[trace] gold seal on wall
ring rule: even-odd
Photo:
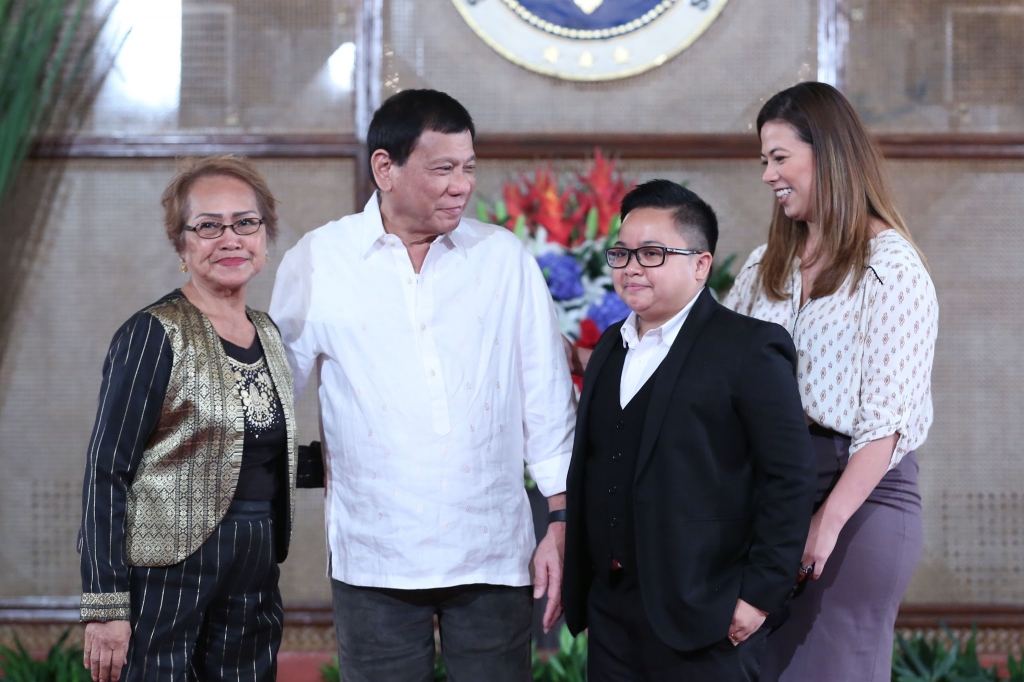
[[[691,45],[719,15],[728,0],[452,0],[465,21],[484,42],[508,60],[532,71],[567,80],[589,81],[608,80],[632,76],[661,65]]]

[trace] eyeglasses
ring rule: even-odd
[[[263,219],[248,217],[239,220],[231,224],[223,224],[216,222],[201,222],[194,226],[184,225],[183,229],[195,232],[198,237],[205,239],[215,239],[220,237],[227,228],[231,228],[237,236],[246,236],[256,233],[264,223]]]
[[[634,249],[629,249],[621,247],[610,248],[605,250],[606,261],[609,267],[616,269],[626,268],[631,257],[635,256],[639,265],[645,267],[657,267],[663,265],[667,254],[696,255],[705,252],[700,250],[680,249],[658,246],[644,246]]]

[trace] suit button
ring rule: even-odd
[[[609,494],[615,494],[617,490],[617,486],[614,486],[614,485],[610,487],[608,491]]]
[[[624,426],[624,422],[621,420],[620,420],[616,422],[616,428],[618,429],[622,429]]]
[[[610,519],[609,524],[612,527],[616,526],[618,522],[618,519],[614,517]]]
[[[616,453],[611,456],[612,460],[618,460],[622,457],[621,453]]]

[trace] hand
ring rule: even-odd
[[[729,630],[729,638],[734,646],[744,641],[758,630],[766,619],[768,614],[742,600],[738,599]]]
[[[835,547],[841,528],[827,522],[824,518],[823,512],[826,507],[822,506],[812,517],[804,552],[801,561],[801,568],[811,566],[814,570],[809,574],[802,571],[798,576],[798,580],[809,578],[816,580],[820,577],[827,561]]]
[[[592,353],[592,349],[588,349],[577,347],[573,342],[563,335],[563,346],[571,375],[582,376],[585,371],[587,363]]]
[[[128,620],[114,620],[105,622],[89,622],[85,629],[83,662],[85,668],[90,669],[93,682],[117,682],[120,677],[122,666],[127,663],[127,651],[132,629]]]
[[[565,522],[560,522],[549,523],[546,535],[538,545],[533,561],[535,580],[534,599],[539,599],[547,593],[547,603],[542,622],[545,634],[550,631],[562,613],[561,590],[565,540]]]

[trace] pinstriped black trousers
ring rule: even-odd
[[[234,501],[224,519],[208,540],[182,563],[166,567],[131,567],[130,578],[132,635],[122,679],[128,681],[260,681],[276,679],[276,658],[281,639],[283,612],[278,582],[280,572],[275,557],[270,502]]]

